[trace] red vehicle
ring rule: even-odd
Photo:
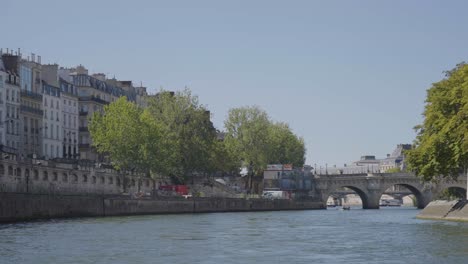
[[[188,195],[188,186],[186,185],[164,185],[159,187],[159,190],[167,191],[171,191],[175,192],[180,195]]]

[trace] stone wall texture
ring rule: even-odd
[[[132,199],[120,197],[110,197],[94,195],[56,195],[21,193],[0,193],[0,223],[30,220],[69,217],[108,216],[154,214],[204,213],[218,212],[260,211],[324,209],[322,202],[306,201],[282,200],[247,199],[223,198],[169,199],[156,200],[148,199]]]
[[[422,210],[420,214],[418,214],[417,218],[422,219],[440,220],[463,221],[468,221],[468,200],[454,201],[448,201],[438,200],[430,203]]]

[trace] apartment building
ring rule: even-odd
[[[5,126],[4,121],[6,117],[4,115],[6,111],[5,99],[5,93],[6,81],[8,77],[8,73],[5,70],[4,66],[0,56],[0,148],[4,148],[2,147],[5,146],[6,142],[5,135]]]
[[[10,152],[17,154],[20,147],[20,78],[18,75],[18,56],[10,53],[2,54],[2,62],[5,72],[4,90],[2,92],[2,102],[1,118],[4,135],[4,143],[6,147],[8,147]]]
[[[105,106],[122,96],[142,107],[146,107],[147,89],[141,85],[136,87],[131,81],[120,81],[115,78],[107,79],[105,75],[101,73],[90,75],[85,67],[81,65],[74,68],[61,68],[56,64],[41,64],[41,57],[33,54],[24,58],[19,49],[14,52],[8,49],[5,54],[0,48],[0,151],[14,153],[21,157],[54,159],[52,158],[83,159],[95,161],[103,161],[103,156],[98,154],[92,146],[92,142],[88,127],[89,118],[96,112],[103,112]]]

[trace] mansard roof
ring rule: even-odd
[[[118,97],[122,96],[126,96],[128,100],[133,101],[137,100],[136,99],[136,93],[131,93],[127,92],[120,87],[111,85],[105,82],[88,75],[84,74],[76,74],[78,75],[73,75],[73,81],[74,85],[84,87],[91,87],[93,88],[112,95]]]

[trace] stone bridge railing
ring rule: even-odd
[[[404,186],[414,194],[416,198],[418,208],[423,208],[435,197],[441,192],[446,189],[452,187],[462,188],[466,191],[467,185],[466,176],[460,176],[457,181],[448,179],[442,179],[437,183],[427,183],[423,182],[418,178],[411,174],[407,173],[367,173],[369,174],[333,175],[315,175],[314,179],[315,187],[315,192],[319,199],[325,204],[329,196],[343,187],[353,190],[360,196],[363,204],[363,208],[368,209],[375,209],[379,208],[379,202],[382,195],[389,188],[396,185]]]

